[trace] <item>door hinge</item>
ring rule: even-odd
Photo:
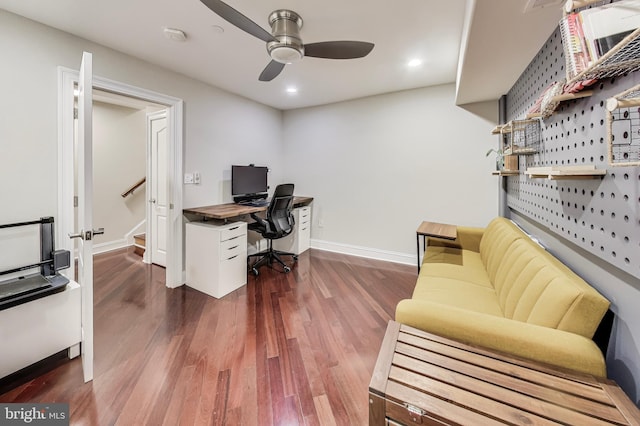
[[[74,196],[73,199],[73,207],[78,207],[78,196]]]
[[[78,109],[76,108],[74,108],[73,113],[73,117],[74,119],[78,119]]]
[[[172,203],[169,204],[169,209],[173,210],[174,208],[174,204]]]

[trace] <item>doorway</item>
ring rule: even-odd
[[[166,286],[173,288],[183,284],[183,258],[182,237],[183,233],[182,214],[182,186],[181,182],[182,168],[183,100],[96,76],[93,77],[93,88],[109,93],[166,107],[166,156],[164,164],[166,168],[166,207]],[[78,71],[60,67],[58,71],[58,92],[59,96],[58,115],[59,128],[58,143],[58,166],[59,176],[58,211],[59,224],[56,231],[56,237],[61,248],[73,250],[73,244],[65,237],[74,231],[74,176],[73,157],[74,153],[73,136],[73,127],[74,87],[78,80]],[[68,271],[68,275],[73,275],[74,271]],[[75,279],[74,275],[68,278]]]

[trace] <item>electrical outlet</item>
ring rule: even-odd
[[[199,184],[201,180],[201,177],[199,172],[194,172],[193,177],[193,183],[195,184]]]

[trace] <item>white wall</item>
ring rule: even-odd
[[[201,171],[203,184],[187,186],[184,192],[184,207],[223,202],[224,177],[233,162],[248,162],[268,164],[273,170],[273,182],[279,181],[283,169],[281,155],[281,112],[152,65],[140,60],[68,34],[0,10],[0,51],[3,55],[0,70],[0,115],[2,122],[0,130],[0,199],[3,207],[0,211],[0,223],[30,219],[57,214],[57,66],[78,69],[83,49],[93,53],[94,71],[96,75],[180,98],[185,100],[184,171]]]
[[[415,230],[422,219],[482,226],[496,214],[496,178],[489,175],[494,160],[483,157],[486,150],[496,144],[490,133],[495,118],[487,120],[454,105],[455,88],[453,84],[374,97],[326,106],[283,113],[104,47],[0,10],[0,49],[3,53],[3,65],[0,69],[0,104],[2,157],[0,197],[5,208],[0,211],[0,223],[54,214],[57,210],[57,66],[77,69],[83,49],[92,52],[96,75],[181,98],[185,101],[184,172],[201,172],[202,184],[184,187],[184,207],[191,207],[230,201],[230,165],[252,163],[270,166],[270,185],[290,180],[297,184],[297,193],[314,196],[314,241],[365,249],[370,254],[411,262],[415,253]],[[478,106],[484,117],[497,116],[495,103]]]
[[[142,186],[126,198],[122,198],[122,193],[146,175],[146,111],[94,101],[93,108],[94,207],[93,219],[94,227],[105,227],[105,232],[97,243],[101,245],[110,244],[121,245],[125,244],[124,237],[144,219],[146,214],[145,185]]]
[[[494,159],[485,157],[486,150],[497,145],[496,138],[489,133],[497,121],[497,101],[475,105],[475,109],[492,118],[487,120],[454,105],[455,85],[440,86],[395,93],[324,106],[284,112],[284,156],[288,179],[295,183],[297,194],[313,196],[312,238],[315,246],[411,263],[415,262],[415,230],[423,220],[484,227],[497,213],[497,178],[489,174],[495,167]]]

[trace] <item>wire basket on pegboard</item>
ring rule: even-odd
[[[607,136],[609,164],[613,166],[636,166],[640,165],[640,85],[631,88],[607,100],[606,106],[608,111],[607,116]]]
[[[534,154],[539,151],[541,140],[541,125],[539,119],[527,119],[523,120],[513,120],[506,124],[503,129],[503,133],[507,136],[508,145],[507,154],[521,155]]]

